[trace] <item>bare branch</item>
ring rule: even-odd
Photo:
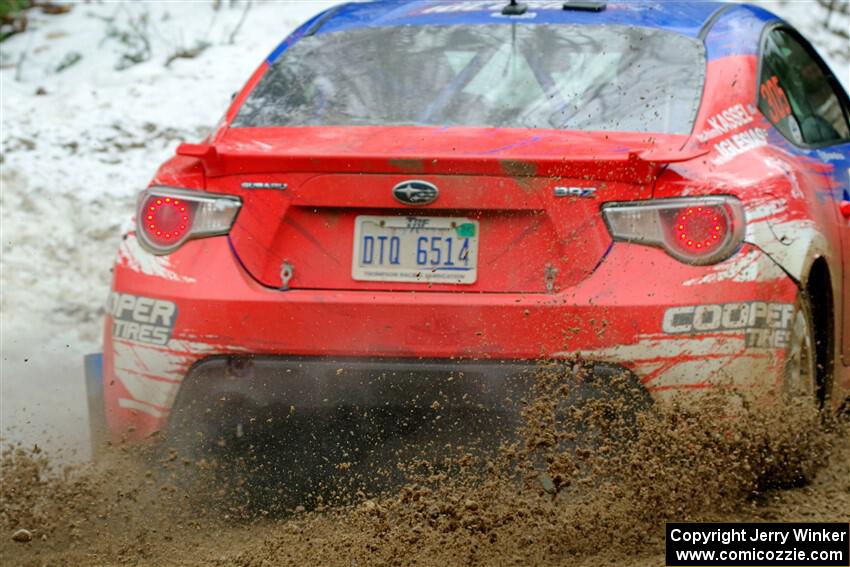
[[[235,43],[235,39],[245,20],[248,12],[252,4],[252,0],[246,0],[244,9],[237,24],[231,33],[229,37],[228,43],[232,45]]]

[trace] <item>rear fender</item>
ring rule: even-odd
[[[799,283],[804,284],[815,260],[824,257],[829,264],[834,252],[830,249],[826,235],[816,227],[814,222],[807,220],[799,220],[782,223],[772,223],[767,219],[772,213],[759,209],[747,210],[748,222],[746,241],[760,248],[767,254],[791,277]],[[833,286],[840,284],[834,277]]]

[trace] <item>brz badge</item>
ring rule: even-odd
[[[595,196],[597,189],[592,187],[567,187],[559,186],[554,188],[554,197],[573,197],[592,198]]]
[[[416,206],[429,204],[435,201],[439,195],[439,189],[434,185],[425,181],[417,180],[410,180],[397,184],[392,191],[393,197],[398,201],[404,204]]]

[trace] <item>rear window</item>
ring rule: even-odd
[[[624,131],[685,134],[691,131],[703,87],[705,64],[703,44],[678,34],[655,29],[623,26],[527,25],[501,25],[367,28],[306,37],[287,50],[269,69],[242,106],[232,126],[241,127],[344,125],[422,125]]]

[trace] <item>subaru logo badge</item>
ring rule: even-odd
[[[417,180],[410,180],[397,184],[392,191],[393,197],[398,201],[407,205],[424,205],[429,204],[435,201],[439,195],[439,191],[436,186],[425,181]]]

